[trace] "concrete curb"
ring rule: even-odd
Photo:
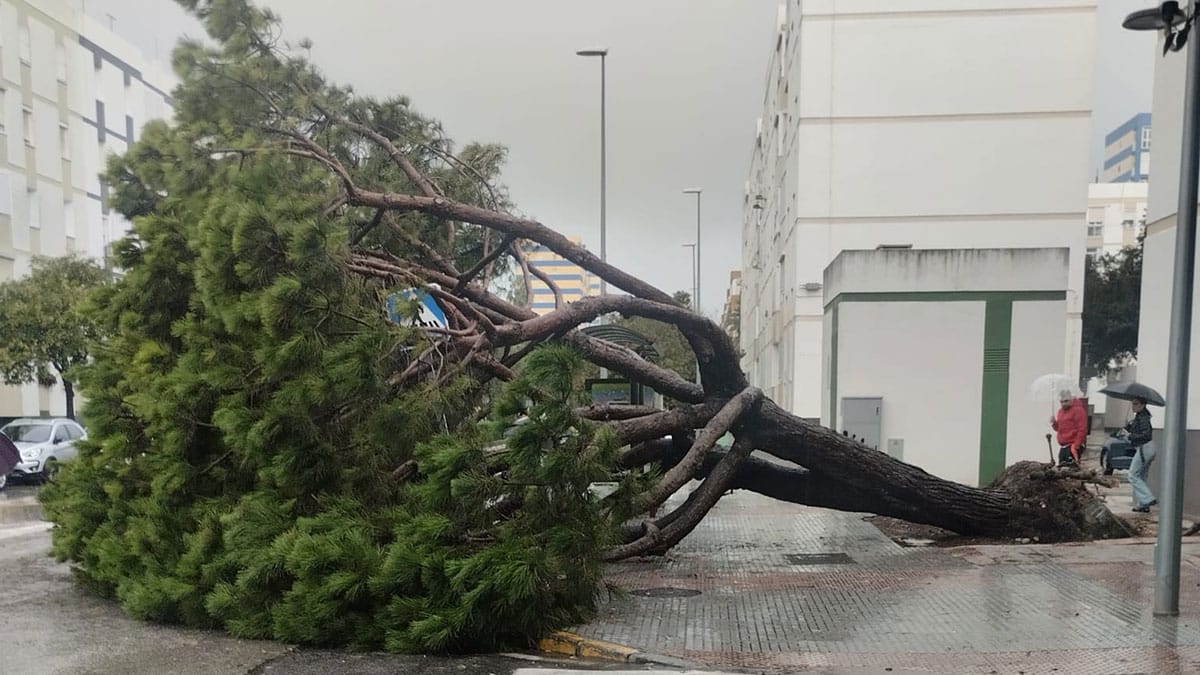
[[[567,656],[593,660],[624,663],[649,664],[680,668],[700,667],[702,664],[673,657],[643,652],[635,648],[584,637],[568,631],[557,631],[538,642],[537,648],[541,653],[559,656]]]

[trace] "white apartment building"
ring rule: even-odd
[[[128,231],[129,224],[105,206],[108,190],[101,177],[108,155],[125,152],[146,121],[171,115],[173,74],[146,61],[136,49],[93,20],[73,10],[64,0],[0,0],[0,282],[27,275],[33,257],[77,254],[103,260],[110,244]],[[23,387],[0,387],[0,416],[63,414],[66,405],[61,392],[30,385]]]
[[[1149,185],[1145,182],[1115,182],[1111,183],[1091,183],[1088,187],[1087,230],[1087,255],[1116,254],[1124,248],[1135,246],[1146,225]]]
[[[1160,35],[1156,48],[1152,109],[1154,122],[1156,170],[1151,177],[1146,233],[1144,244],[1136,379],[1167,395],[1168,349],[1178,203],[1186,61],[1186,50],[1162,55],[1162,39]],[[1184,505],[1185,513],[1200,513],[1200,461],[1195,454],[1200,450],[1200,311],[1193,310],[1190,373],[1188,387]],[[1164,409],[1151,407],[1153,427],[1157,430],[1163,429]],[[1151,472],[1152,486],[1159,476],[1157,468]],[[1161,431],[1156,431],[1155,440],[1162,443]],[[1196,287],[1200,289],[1200,275],[1196,275]],[[1194,298],[1200,298],[1200,292],[1194,291]]]
[[[741,337],[745,368],[754,382],[793,413],[837,427],[822,404],[822,384],[829,357],[822,349],[822,318],[828,299],[823,289],[823,272],[841,251],[883,248],[1069,248],[1062,371],[1078,373],[1088,171],[1095,43],[1096,0],[789,0],[782,5],[767,74],[763,116],[758,123],[744,207]]]

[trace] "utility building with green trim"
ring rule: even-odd
[[[896,250],[887,249],[842,251],[824,271],[822,422],[933,474],[967,484],[986,485],[1007,465],[1023,460],[1045,460],[1052,402],[1029,397],[1031,381],[1047,373],[1071,372],[1069,366],[1079,355],[1065,353],[1068,303],[1069,248]]]

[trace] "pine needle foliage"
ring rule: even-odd
[[[92,361],[78,369],[90,439],[42,496],[53,528],[53,555],[72,563],[81,582],[139,619],[224,629],[240,637],[413,652],[473,651],[515,646],[590,616],[601,585],[599,553],[613,540],[612,509],[589,492],[589,484],[608,478],[618,448],[608,433],[574,416],[585,366],[571,350],[549,345],[527,357],[517,380],[500,389],[483,388],[465,374],[400,388],[391,379],[435,338],[388,322],[383,307],[393,289],[348,273],[344,263],[352,243],[417,260],[430,251],[412,249],[405,232],[466,270],[483,254],[482,232],[415,214],[400,214],[392,227],[367,229],[373,215],[333,204],[339,188],[326,173],[264,141],[281,126],[323,136],[364,184],[406,189],[406,178],[381,154],[309,122],[319,107],[365,119],[414,152],[420,168],[456,199],[493,206],[505,196],[489,184],[498,174],[504,151],[494,146],[470,145],[456,154],[471,166],[470,180],[437,158],[454,150],[436,123],[414,112],[406,99],[370,100],[329,84],[301,57],[283,57],[262,42],[277,29],[273,16],[241,0],[183,1],[205,22],[213,43],[181,43],[174,56],[181,83],[173,124],[151,123],[128,153],[109,163],[113,205],[135,225],[113,254],[122,275],[92,296],[90,312],[105,338],[91,347]],[[397,471],[414,459],[420,471],[414,479]]]

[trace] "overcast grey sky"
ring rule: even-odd
[[[333,78],[371,95],[407,94],[419,110],[440,119],[455,139],[500,142],[511,150],[504,178],[522,211],[569,235],[580,236],[598,252],[599,63],[573,55],[577,48],[608,47],[608,256],[611,262],[670,291],[691,289],[690,253],[681,244],[694,241],[694,201],[679,191],[691,186],[703,187],[703,305],[711,316],[720,312],[730,270],[740,267],[741,202],[756,118],[759,113],[779,0],[343,0],[267,0],[282,17],[287,38],[312,37],[314,60]],[[1120,19],[1129,12],[1153,4],[1150,0],[1100,0],[1092,165],[1097,165],[1103,134],[1136,113],[1149,110],[1154,49],[1152,36],[1120,30]],[[170,45],[179,34],[199,35],[200,29],[170,0],[73,0],[99,19],[112,14],[116,32],[166,60]]]

